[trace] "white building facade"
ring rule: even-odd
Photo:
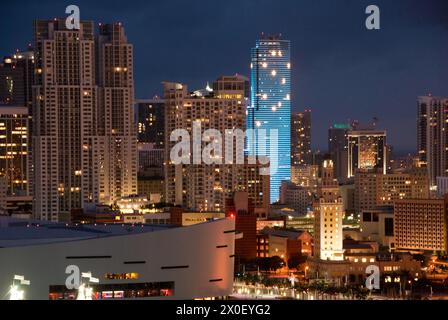
[[[7,299],[9,290],[15,275],[19,275],[30,281],[30,286],[23,286],[25,299],[40,300],[53,300],[76,299],[79,291],[66,288],[66,267],[75,265],[81,272],[89,273],[100,281],[91,285],[93,299],[188,299],[229,296],[233,287],[235,224],[233,219],[222,219],[188,227],[168,228],[159,226],[137,225],[78,226],[67,226],[59,224],[40,225],[29,222],[0,226],[0,288],[1,296]]]

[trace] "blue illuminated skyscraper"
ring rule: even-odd
[[[290,129],[291,117],[291,82],[290,41],[281,39],[277,36],[262,36],[262,39],[256,41],[256,45],[251,52],[251,103],[248,108],[247,125],[248,129],[266,129],[266,148],[260,147],[258,138],[248,136],[248,155],[267,156],[271,159],[271,168],[276,167],[276,173],[271,171],[270,190],[271,202],[279,201],[279,189],[283,180],[290,180],[291,162],[291,133]],[[278,147],[275,155],[271,149],[269,143],[273,128],[278,130]]]

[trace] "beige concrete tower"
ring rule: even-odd
[[[333,177],[333,164],[332,160],[324,160],[322,167],[322,175],[318,190],[318,196],[314,204],[315,214],[315,255],[322,260],[327,260],[338,261],[343,260],[343,228],[342,228],[344,212],[343,211],[343,204],[337,180]]]
[[[64,19],[49,21],[36,21],[34,25],[35,39],[36,78],[33,90],[33,142],[35,174],[34,178],[35,190],[33,210],[36,218],[55,221],[69,221],[71,209],[82,208],[87,202],[111,204],[121,196],[136,193],[136,152],[135,129],[132,114],[133,95],[132,64],[132,46],[127,43],[122,26],[118,24],[101,26],[99,41],[95,41],[93,22],[81,22],[79,30],[66,30]]]
[[[100,25],[100,31],[97,43],[98,66],[99,102],[99,134],[104,137],[103,150],[99,153],[105,157],[101,159],[99,201],[108,204],[115,203],[119,198],[137,194],[137,133],[133,115],[134,95],[133,64],[133,45],[129,44],[123,27],[121,23]]]

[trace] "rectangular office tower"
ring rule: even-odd
[[[437,177],[448,176],[448,139],[447,135],[448,129],[448,98],[434,97],[430,95],[418,97],[417,124],[417,145],[420,165],[426,167],[429,175],[431,189],[434,190],[437,185]]]
[[[373,170],[386,174],[387,165],[386,158],[386,131],[382,130],[353,130],[348,132],[348,178],[353,177],[358,169]]]
[[[60,221],[69,221],[71,209],[83,208],[86,203],[100,203],[111,204],[121,197],[136,193],[136,181],[137,159],[135,129],[133,115],[133,62],[132,45],[128,44],[123,27],[119,24],[100,26],[99,36],[95,37],[93,22],[81,22],[79,30],[66,30],[65,19],[48,21],[36,21],[34,25],[36,76],[33,91],[33,117],[34,187],[35,191],[33,208],[35,217],[45,220]]]
[[[247,123],[247,128],[255,130],[256,134],[248,136],[248,155],[269,156],[271,163],[270,196],[271,203],[279,200],[279,192],[282,180],[290,180],[291,172],[291,84],[290,41],[281,39],[277,36],[263,36],[262,39],[256,41],[256,45],[251,52],[251,103],[248,108]],[[277,147],[271,148],[271,138],[275,138],[275,130],[277,130],[278,138]],[[266,139],[260,139],[262,129],[266,130]],[[260,144],[261,140],[268,142]],[[272,172],[272,168],[278,169]]]
[[[312,165],[311,136],[311,109],[307,109],[303,112],[293,113],[291,116],[291,157],[293,166],[304,165]]]
[[[163,149],[165,140],[164,135],[164,126],[165,122],[164,118],[165,108],[165,101],[156,96],[152,99],[140,100],[136,101],[138,124],[138,143],[152,144],[155,149]]]
[[[351,125],[347,124],[334,124],[328,131],[328,150],[334,165],[334,174],[338,181],[342,182],[348,178],[348,132],[352,129]]]
[[[32,92],[31,92],[34,76],[34,53],[30,47],[29,50],[24,52],[20,52],[18,51],[11,55],[4,58],[2,63],[0,63],[0,104],[6,105],[23,106],[30,107],[32,100]]]
[[[29,177],[28,173],[29,169],[28,162],[28,126],[29,122],[28,115],[28,108],[23,106],[4,106],[0,105],[0,176],[6,178],[6,196],[24,196],[28,195],[29,187]]]

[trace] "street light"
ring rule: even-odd
[[[8,300],[24,300],[25,295],[25,291],[21,288],[21,286],[30,285],[30,281],[29,280],[25,280],[24,276],[18,275],[14,275],[13,282],[13,283],[10,288],[9,295],[10,295],[10,299]]]
[[[93,293],[93,289],[90,287],[90,283],[99,283],[99,279],[92,276],[91,272],[86,272],[88,273],[81,273],[81,278],[87,279],[87,286],[83,283],[79,286],[77,300],[92,300]]]
[[[399,283],[399,292],[401,298],[402,295],[402,285],[400,277],[395,277],[394,280],[395,283]]]

